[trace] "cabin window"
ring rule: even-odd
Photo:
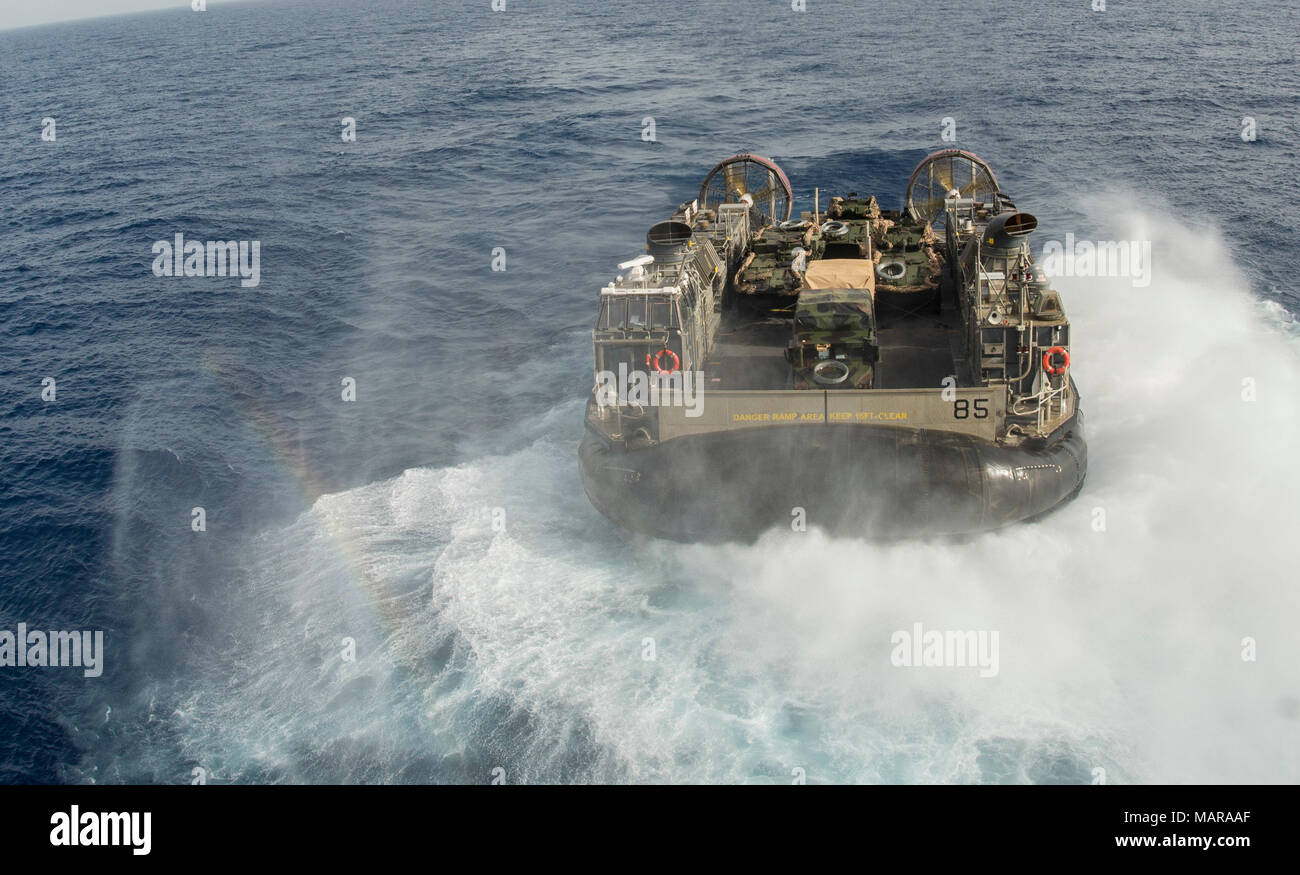
[[[607,297],[602,301],[601,316],[598,324],[601,329],[608,330],[617,330],[622,328],[626,320],[626,300],[620,297]]]
[[[664,328],[671,327],[672,323],[671,302],[665,299],[657,299],[652,301],[651,310],[651,325],[658,328]]]
[[[627,299],[627,329],[648,329],[647,316],[647,302],[644,296],[638,296]]]
[[[599,350],[599,370],[607,370],[618,375],[621,365],[625,367],[627,373],[645,369],[645,348],[641,345],[634,346],[622,345],[600,345]]]

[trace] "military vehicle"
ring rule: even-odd
[[[878,342],[875,328],[874,305],[870,295],[860,290],[810,289],[801,293],[794,308],[794,338],[787,350],[786,358],[792,363],[794,389],[807,389],[812,384],[829,388],[871,388],[874,374],[873,364],[878,360]]]
[[[1031,255],[1028,239],[1038,222],[1002,191],[990,166],[970,152],[949,148],[927,156],[913,169],[898,212],[852,191],[814,202],[793,220],[794,190],[772,160],[744,152],[714,166],[697,195],[647,232],[647,252],[620,264],[618,279],[601,289],[593,337],[595,381],[578,455],[584,488],[596,509],[626,529],[683,541],[750,539],[771,528],[819,527],[834,534],[887,538],[975,533],[1042,516],[1076,495],[1084,480],[1087,460],[1078,391],[1071,374],[1070,329],[1061,298]]]

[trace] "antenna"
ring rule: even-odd
[[[618,264],[618,270],[628,270],[635,267],[643,267],[653,263],[655,258],[652,255],[646,254],[628,261]]]

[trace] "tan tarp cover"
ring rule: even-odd
[[[822,259],[808,262],[804,280],[807,287],[813,289],[862,289],[871,290],[874,299],[875,278],[875,265],[870,259]]]

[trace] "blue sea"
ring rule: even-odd
[[[103,676],[70,668],[0,667],[0,781],[11,783],[791,783],[1148,783],[1300,781],[1300,619],[1297,438],[1300,424],[1300,289],[1295,281],[1300,6],[1267,0],[1018,4],[837,0],[665,3],[490,0],[210,3],[202,14],[186,8],[0,32],[0,629],[103,630]],[[625,534],[589,507],[576,468],[597,290],[722,157],[752,149],[784,167],[802,210],[832,192],[874,192],[897,208],[911,168],[930,151],[955,145],[978,153],[1040,227],[1038,240],[1150,240],[1152,282],[1061,276],[1090,442],[1090,476],[1075,502],[1041,521],[965,540],[880,543],[774,530],[754,544],[683,546]],[[891,632],[925,627],[1000,631],[1000,673],[893,666]],[[184,238],[260,242],[260,280],[155,276],[153,244]]]

